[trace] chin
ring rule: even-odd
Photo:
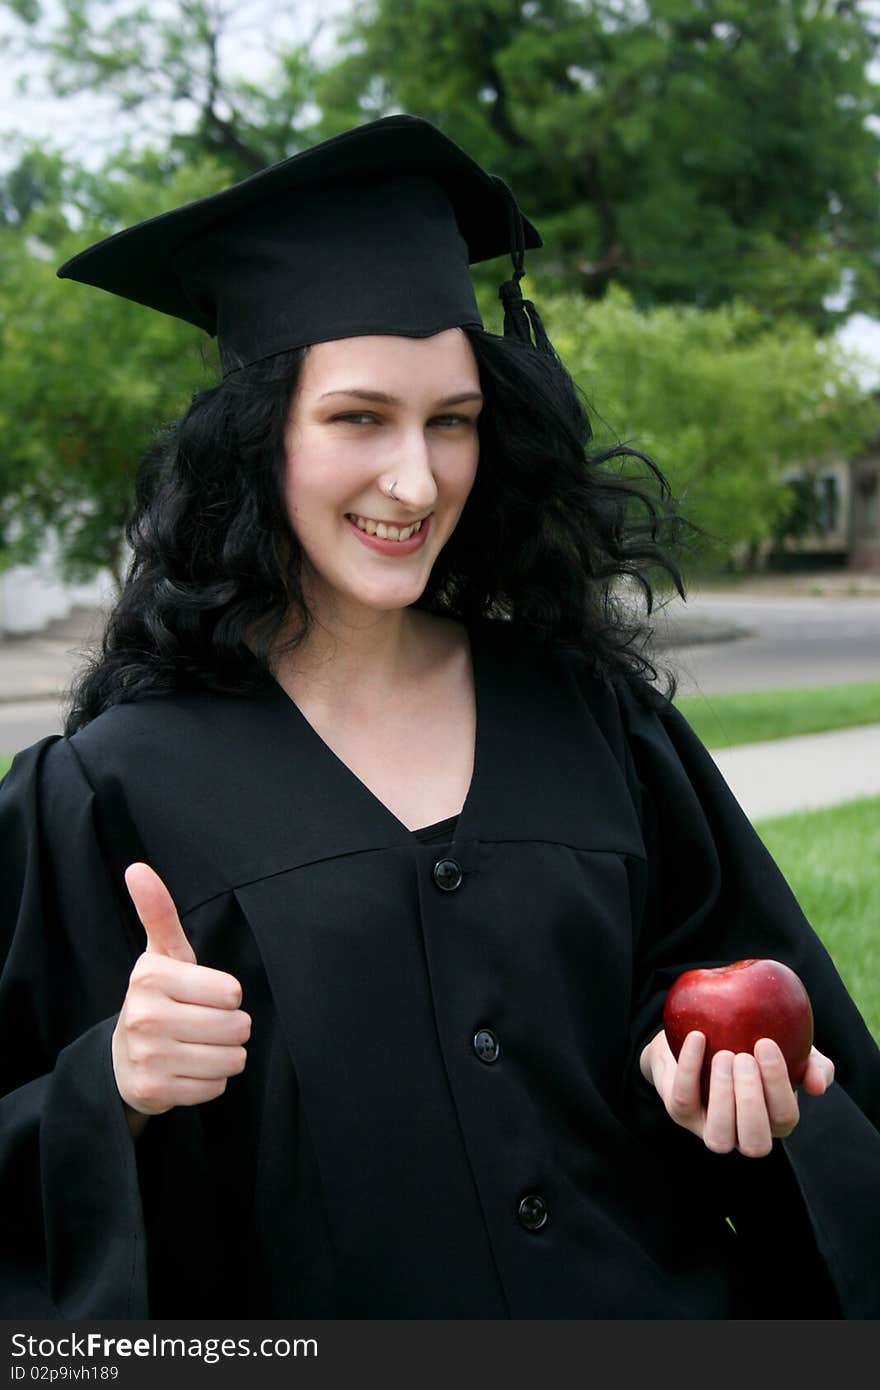
[[[369,598],[359,597],[356,601],[376,612],[388,612],[399,611],[412,606],[421,596],[426,585],[422,585],[417,588],[415,587],[410,591],[403,593],[399,592],[381,596],[377,595]]]
[[[424,572],[406,577],[401,576],[395,581],[375,583],[361,586],[354,584],[346,591],[350,599],[371,608],[383,610],[397,609],[409,606],[419,598],[425,590],[430,574],[430,568],[426,568]]]

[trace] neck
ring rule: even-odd
[[[418,677],[425,657],[425,625],[431,620],[414,610],[404,608],[385,612],[359,611],[357,615],[337,611],[317,616],[309,633],[292,652],[282,657],[276,674],[280,684],[294,696],[307,694],[325,704],[340,708],[374,708],[382,705]]]

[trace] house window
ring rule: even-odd
[[[840,514],[840,496],[837,474],[823,474],[817,479],[816,492],[816,518],[817,530],[823,534],[835,533],[838,529]]]
[[[880,471],[876,468],[867,468],[860,472],[856,486],[858,501],[855,518],[855,529],[858,535],[871,536],[880,533]]]

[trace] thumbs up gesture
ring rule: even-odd
[[[198,965],[167,887],[148,865],[135,862],[125,872],[126,885],[147,935],[146,949],[135,963],[112,1041],[112,1058],[117,1087],[125,1104],[141,1116],[156,1115],[178,1105],[195,1105],[215,1098],[224,1092],[229,1077],[243,1071],[252,1020],[240,1007],[242,992],[238,980],[224,972]],[[146,1122],[131,1125],[134,1133]]]

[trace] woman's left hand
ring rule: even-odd
[[[753,1054],[722,1051],[713,1056],[707,1107],[702,1105],[700,1079],[706,1037],[699,1031],[688,1034],[677,1062],[662,1030],[643,1049],[640,1060],[641,1072],[656,1089],[671,1119],[698,1136],[712,1152],[725,1153],[735,1150],[748,1157],[764,1157],[771,1151],[773,1139],[789,1136],[799,1121],[798,1098],[789,1081],[785,1060],[777,1044],[769,1039],[759,1039]],[[813,1047],[802,1084],[807,1094],[822,1095],[834,1079],[834,1063]]]

